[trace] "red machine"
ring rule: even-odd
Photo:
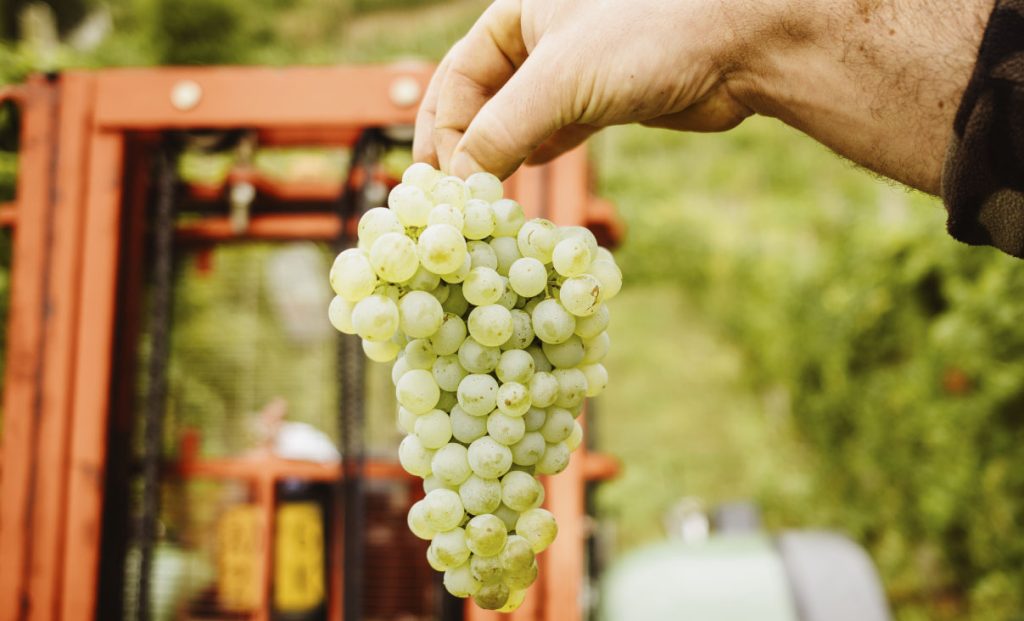
[[[351,427],[339,430],[344,458],[339,464],[312,464],[258,452],[203,454],[206,438],[167,422],[169,408],[182,409],[168,383],[166,361],[176,345],[171,336],[175,266],[189,259],[201,273],[211,254],[227,244],[311,241],[325,246],[344,242],[371,187],[395,182],[378,160],[366,155],[403,142],[430,74],[430,66],[273,69],[214,68],[113,70],[33,77],[26,85],[0,90],[0,98],[21,110],[18,198],[0,209],[0,226],[15,228],[0,458],[0,621],[110,621],[155,618],[150,606],[154,549],[160,538],[157,516],[168,486],[206,480],[236,484],[250,515],[238,524],[257,524],[254,565],[238,565],[257,579],[253,607],[233,610],[179,606],[173,619],[286,619],[274,609],[276,529],[282,526],[282,482],[301,481],[339,491],[319,505],[327,518],[321,533],[326,572],[320,617],[325,619],[498,618],[471,606],[448,613],[429,575],[394,568],[425,565],[422,542],[404,540],[404,511],[419,489],[391,459],[361,453]],[[588,522],[584,505],[587,483],[614,475],[614,461],[581,449],[566,472],[547,481],[547,506],[557,517],[562,533],[541,559],[541,577],[515,620],[570,621],[583,618]],[[579,149],[546,166],[522,170],[507,182],[507,192],[531,211],[561,224],[586,224],[608,245],[622,233],[611,206],[590,195],[585,151]],[[295,146],[349,150],[351,165],[337,177],[268,175],[251,161],[255,149]],[[225,177],[211,183],[181,177],[180,153],[195,144],[231,149],[234,159]],[[395,598],[394,591],[374,592],[378,583],[410,582],[410,592],[434,592],[403,609],[393,601],[369,614],[375,598]],[[340,360],[337,374],[351,382],[337,402],[342,411],[353,406],[360,385]],[[379,486],[398,506],[377,503],[367,490],[348,487],[353,476]],[[352,532],[352,525],[387,525],[387,533]],[[345,507],[358,507],[364,515],[358,522]],[[131,584],[142,585],[131,603]]]

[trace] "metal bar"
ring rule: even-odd
[[[335,214],[303,213],[305,214],[272,214],[251,216],[248,229],[241,237],[232,230],[230,219],[226,217],[207,217],[195,221],[179,224],[177,228],[177,240],[184,243],[191,242],[219,242],[265,240],[320,240],[325,241],[337,239],[341,231],[341,219]]]
[[[147,621],[151,618],[150,603],[151,576],[160,506],[160,484],[164,425],[168,388],[167,366],[170,353],[170,338],[173,286],[177,150],[168,143],[164,146],[157,162],[156,191],[153,219],[153,248],[151,282],[149,335],[150,349],[147,365],[147,392],[143,413],[142,494],[142,510],[138,530],[140,558],[136,592],[138,599],[135,618],[139,621]]]

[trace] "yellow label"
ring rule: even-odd
[[[283,612],[292,612],[309,610],[321,604],[325,596],[325,585],[324,572],[325,554],[322,511],[320,506],[313,502],[283,503],[278,509],[276,515],[274,578],[275,608]]]
[[[260,565],[262,520],[259,507],[255,505],[240,505],[228,509],[220,518],[217,535],[218,545],[218,598],[221,606],[225,609],[235,611],[251,611],[259,607],[261,598],[260,581],[258,571]]]

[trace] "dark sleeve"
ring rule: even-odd
[[[980,48],[978,61],[955,118],[954,131],[943,172],[942,193],[948,212],[948,231],[954,238],[973,245],[990,245],[1019,258],[1024,258],[1024,0],[997,0]]]

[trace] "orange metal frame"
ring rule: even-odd
[[[4,431],[0,453],[0,621],[92,621],[96,616],[109,416],[112,405],[125,397],[112,389],[119,327],[115,322],[121,260],[140,246],[140,226],[122,210],[138,201],[125,173],[140,142],[172,129],[253,129],[277,144],[340,144],[364,127],[406,125],[414,121],[415,102],[397,106],[388,93],[397,80],[412,81],[424,91],[432,68],[425,65],[276,69],[248,68],[130,69],[64,73],[53,78],[34,77],[23,86],[0,91],[0,100],[12,100],[22,108],[22,137],[16,202],[0,206],[0,226],[15,226],[4,406]],[[548,505],[560,523],[561,535],[541,560],[543,573],[525,607],[510,617],[515,621],[571,621],[581,618],[580,596],[584,567],[584,483],[615,474],[615,462],[581,450],[565,473],[548,480]],[[528,210],[562,224],[588,224],[607,242],[622,234],[611,207],[590,195],[585,151],[578,149],[543,167],[523,169],[508,181],[508,189]],[[310,214],[253,217],[246,239],[334,239],[341,225],[333,216]],[[224,220],[208,219],[179,229],[179,239],[209,244],[236,238]],[[175,107],[170,93],[187,80],[200,88],[200,99],[186,110]],[[496,616],[468,605],[467,619],[482,621]],[[285,187],[284,194],[304,191]]]

